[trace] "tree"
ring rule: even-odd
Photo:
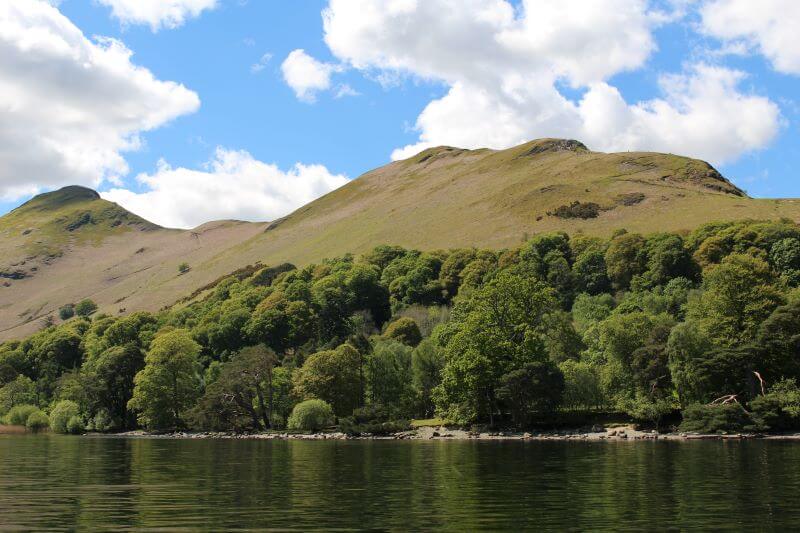
[[[394,340],[412,347],[416,346],[421,342],[422,338],[419,327],[414,319],[407,317],[401,317],[389,324],[383,335],[384,338]]]
[[[401,416],[410,414],[413,406],[412,357],[412,347],[396,341],[377,341],[372,352],[367,359],[366,373],[368,397],[371,405],[380,406]]]
[[[145,365],[145,356],[142,350],[132,341],[121,346],[113,346],[92,357],[88,358],[83,368],[84,379],[90,384],[92,409],[91,414],[105,410],[111,418],[112,427],[128,428],[134,426],[135,420],[128,408],[128,403],[134,394],[135,378]]]
[[[645,247],[646,241],[641,235],[626,233],[614,238],[611,242],[605,255],[608,275],[616,289],[624,290],[628,288],[633,277],[643,273],[646,269],[647,260]]]
[[[251,315],[244,329],[251,342],[258,343],[263,343],[279,354],[284,355],[293,352],[311,340],[314,336],[315,319],[314,314],[307,302],[300,300],[290,300],[285,292],[276,291],[259,304]]]
[[[497,392],[498,397],[509,409],[512,419],[517,426],[521,427],[528,423],[534,413],[551,412],[561,403],[564,390],[564,376],[556,365],[550,361],[537,361],[526,363],[520,368],[511,371],[500,378],[500,386]]]
[[[433,415],[435,406],[433,402],[433,391],[439,384],[441,380],[441,372],[444,362],[441,349],[431,338],[423,340],[412,352],[412,379],[424,416],[428,417]]]
[[[723,346],[733,347],[752,342],[759,326],[783,301],[783,297],[774,284],[775,280],[768,264],[761,260],[745,254],[730,254],[718,265],[710,267],[704,276],[702,296],[689,304],[688,317],[694,319],[711,337],[717,343]]]
[[[583,361],[567,360],[559,365],[564,378],[564,384],[563,405],[568,408],[575,409],[597,409],[605,404],[597,367]]]
[[[76,304],[74,309],[75,315],[82,317],[87,317],[94,313],[98,308],[98,306],[92,300],[88,299],[84,299]]]
[[[456,305],[451,321],[445,327],[440,338],[445,346],[445,365],[442,372],[442,381],[435,394],[437,408],[451,420],[461,422],[488,418],[491,424],[498,409],[496,392],[502,376],[529,363],[547,359],[543,328],[545,315],[556,306],[554,291],[543,282],[512,270],[508,270],[501,273],[483,288],[473,293],[469,299]]]
[[[361,355],[350,345],[344,344],[334,350],[322,351],[311,355],[297,372],[294,381],[294,386],[297,396],[304,399],[311,399],[315,398],[324,400],[331,405],[336,415],[341,417],[350,415],[354,409],[362,404]]]
[[[150,349],[145,358],[145,367],[136,375],[133,395],[128,404],[129,408],[137,412],[140,424],[149,429],[171,429],[183,426],[186,413],[198,396],[199,389],[197,376],[198,366],[197,358],[202,348],[190,336],[186,330],[172,330],[160,334],[153,341]]]
[[[35,386],[31,379],[23,375],[19,375],[17,378],[0,388],[0,414],[5,414],[14,407],[20,405],[37,403],[37,396]]]
[[[68,304],[59,308],[59,316],[61,320],[65,321],[75,316],[75,306],[72,304]]]
[[[68,424],[72,418],[80,415],[80,409],[77,403],[70,400],[62,400],[54,406],[50,414],[50,426],[52,430],[57,433],[69,433]]]
[[[238,429],[244,427],[246,421],[250,427],[257,430],[270,428],[274,401],[273,390],[273,370],[277,362],[276,354],[264,345],[245,347],[227,363],[222,364],[219,375],[215,381],[209,384],[194,413],[194,418],[202,426],[217,429]]]

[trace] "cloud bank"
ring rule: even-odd
[[[136,178],[147,190],[141,194],[120,188],[101,193],[104,198],[118,203],[127,209],[151,221],[166,227],[191,228],[210,220],[229,219],[260,221],[274,220],[348,182],[345,176],[331,174],[324,166],[297,164],[285,171],[274,165],[258,161],[247,152],[218,148],[213,159],[200,170],[172,167],[163,160],[154,174],[142,174]]]

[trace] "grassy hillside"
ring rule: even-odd
[[[750,198],[704,162],[673,155],[650,153],[605,154],[591,151],[577,141],[541,139],[506,150],[466,150],[447,147],[431,148],[411,158],[376,169],[285,217],[272,223],[214,222],[189,231],[169,230],[152,225],[86,189],[73,187],[38,197],[0,219],[0,333],[0,338],[19,337],[39,327],[40,320],[64,305],[91,296],[103,311],[116,314],[141,309],[155,310],[170,304],[227,273],[249,264],[305,263],[350,252],[359,253],[383,242],[422,249],[474,246],[493,248],[513,247],[535,233],[557,230],[605,236],[620,228],[641,232],[688,230],[713,220],[800,218],[800,200],[763,200]],[[186,260],[192,270],[179,275],[176,265]]]

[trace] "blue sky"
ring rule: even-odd
[[[394,151],[411,146],[394,157],[438,143],[501,147],[531,136],[569,136],[583,139],[592,148],[620,147],[683,151],[712,160],[724,175],[756,197],[800,197],[796,168],[800,167],[800,72],[792,62],[800,52],[796,41],[788,59],[772,56],[764,36],[780,18],[725,34],[734,24],[724,18],[738,0],[642,3],[642,13],[628,14],[642,29],[624,42],[617,36],[595,35],[587,48],[620,46],[620,57],[594,71],[588,63],[597,60],[583,55],[556,60],[539,59],[562,51],[537,42],[527,58],[519,47],[493,51],[503,69],[493,72],[456,61],[458,50],[445,50],[463,34],[472,35],[481,50],[490,50],[496,39],[480,45],[482,28],[456,18],[442,22],[372,44],[363,26],[397,28],[397,13],[365,21],[351,20],[359,14],[331,4],[335,23],[324,30],[322,13],[328,1],[223,0],[170,28],[111,15],[114,1],[63,0],[56,9],[93,44],[99,36],[115,38],[132,52],[131,63],[152,73],[155,80],[177,82],[200,98],[200,106],[191,112],[183,108],[152,128],[125,126],[125,134],[136,133],[143,143],[135,149],[110,148],[127,162],[127,172],[108,171],[109,164],[96,167],[114,179],[64,171],[62,181],[38,182],[36,176],[26,176],[22,193],[6,193],[0,204],[0,213],[15,207],[35,190],[46,190],[73,180],[110,192],[108,197],[156,219],[161,213],[147,211],[147,205],[160,205],[165,224],[191,226],[198,220],[170,211],[170,202],[146,194],[182,170],[184,185],[196,180],[236,180],[240,172],[257,181],[259,171],[272,172],[269,179],[290,181],[264,192],[288,197],[271,211],[244,205],[245,218],[270,218],[341,183],[341,175],[351,179],[390,160]],[[600,94],[598,84],[615,90],[630,108],[659,98],[670,101],[675,110],[640,120],[627,111],[612,119],[619,140],[601,147],[604,132],[575,118],[589,112],[580,105],[589,92]],[[739,71],[737,81],[724,87],[732,102],[708,114],[683,108],[696,102],[691,87],[672,99],[665,97],[664,75],[680,76],[681,87],[697,80],[701,93],[711,77]],[[323,68],[328,86],[308,88],[309,98],[299,98],[297,84],[291,88],[283,67],[290,53],[301,48],[313,67]],[[294,199],[291,179],[304,179],[305,168],[294,165],[323,165],[325,173]],[[528,72],[567,71],[538,92],[524,86],[536,84],[535,77],[527,79]],[[208,169],[221,159],[218,148],[242,155],[224,171]],[[716,2],[722,22],[727,27],[714,29],[703,9]],[[517,105],[531,112],[512,127],[502,121],[502,113],[519,116]],[[740,139],[721,149],[719,124],[723,131],[738,131]],[[561,96],[564,110],[545,120],[551,102]],[[690,115],[670,134],[672,111]],[[567,26],[567,39],[583,39],[587,32]],[[524,20],[523,5],[515,2],[514,23]],[[404,21],[414,27],[416,13],[403,12]],[[230,216],[210,209],[198,217]],[[506,91],[521,76],[523,89]],[[488,51],[474,63],[495,61]],[[653,13],[661,8],[666,14],[655,24]],[[448,94],[455,85],[463,88],[463,95]],[[642,43],[651,40],[651,51],[641,53]],[[696,65],[715,70],[711,73],[694,69]],[[150,180],[136,180],[139,174],[150,176]],[[337,96],[344,86],[351,94]],[[468,122],[474,105],[475,122]],[[588,140],[583,131],[596,131]],[[485,0],[496,7],[501,0]],[[15,160],[11,166],[28,167]]]

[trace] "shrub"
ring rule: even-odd
[[[415,320],[408,317],[401,317],[388,325],[384,333],[383,337],[389,339],[395,340],[412,347],[416,347],[421,342],[422,338],[420,330]]]
[[[90,419],[85,429],[87,429],[99,432],[105,432],[110,430],[113,426],[113,421],[110,416],[109,412],[105,409],[100,409],[93,418]]]
[[[333,410],[327,402],[317,399],[310,399],[302,402],[296,405],[288,419],[287,428],[293,430],[299,430],[316,431],[333,424],[334,420]]]
[[[76,415],[71,417],[67,423],[66,428],[67,432],[71,434],[80,434],[85,431],[85,427],[83,421],[80,416]]]
[[[84,299],[75,305],[74,311],[77,316],[87,317],[94,313],[98,308],[96,304],[92,300],[88,299]]]
[[[189,271],[191,268],[189,264],[185,262],[183,262],[179,264],[178,268],[179,274],[183,274]]]
[[[63,306],[59,309],[59,316],[63,321],[67,320],[71,318],[75,315],[75,306],[72,304],[68,304]]]
[[[382,435],[394,433],[411,429],[410,421],[392,417],[390,411],[380,406],[367,406],[367,407],[356,409],[352,416],[340,420],[339,427],[340,431],[349,435],[358,435],[365,434]]]
[[[57,433],[69,433],[69,423],[71,419],[78,416],[80,411],[78,404],[70,400],[62,400],[55,405],[50,414],[50,426],[53,431]]]
[[[36,432],[44,429],[48,427],[50,422],[49,417],[42,411],[37,409],[30,414],[27,419],[25,425],[28,430]]]
[[[710,434],[717,433],[735,432],[752,429],[753,425],[752,420],[747,412],[737,403],[711,405],[695,404],[687,407],[683,413],[683,421],[680,426],[681,431]]]
[[[6,416],[6,423],[10,425],[17,425],[24,426],[30,414],[39,410],[36,406],[24,404],[15,406],[10,409]]]
[[[776,383],[767,394],[754,399],[750,404],[752,415],[758,429],[763,430],[790,430],[800,427],[800,389],[794,379],[786,379]]]
[[[571,219],[575,218],[586,219],[594,218],[598,217],[601,209],[598,203],[588,202],[573,201],[571,204],[559,206],[555,211],[547,213],[549,215],[564,219]]]

